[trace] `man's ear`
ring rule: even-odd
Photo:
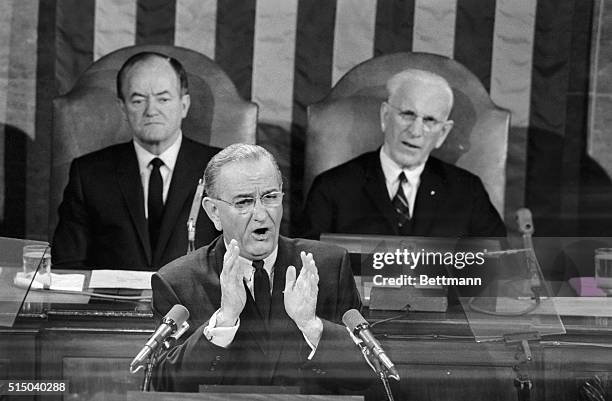
[[[389,111],[388,106],[386,102],[382,102],[381,104],[380,111],[380,120],[381,132],[384,132],[386,127],[386,122]]]
[[[454,125],[454,121],[450,120],[448,120],[444,122],[444,123],[436,141],[435,149],[436,147],[436,149],[440,147],[441,147]]]
[[[222,226],[219,214],[219,210],[216,204],[212,199],[208,197],[204,197],[202,201],[202,206],[209,218],[213,223],[215,227],[218,231],[222,231]]]
[[[182,118],[185,118],[187,115],[188,111],[190,107],[190,95],[188,94],[186,94],[181,97],[182,113]]]

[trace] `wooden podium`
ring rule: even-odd
[[[364,401],[363,396],[317,395],[257,393],[258,392],[246,393],[237,392],[233,393],[182,393],[160,392],[135,392],[131,391],[127,393],[127,401],[172,401],[176,400],[183,401],[276,401]]]

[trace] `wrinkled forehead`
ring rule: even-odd
[[[271,161],[265,158],[259,159],[246,159],[229,162],[221,167],[216,183],[216,190],[219,195],[225,195],[230,197],[262,194],[274,191],[278,191],[282,189],[282,184],[276,168]]]

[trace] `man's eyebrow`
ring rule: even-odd
[[[160,96],[167,95],[171,95],[170,91],[166,90],[163,91],[159,92],[158,92],[153,95],[156,96]]]
[[[281,189],[276,187],[272,188],[265,190],[261,192],[261,195],[264,195],[275,192],[281,192]]]
[[[155,93],[154,92],[154,96],[158,96],[171,95],[171,93],[167,90],[163,90],[163,91]],[[146,97],[147,95],[142,93],[136,92],[134,92],[130,94],[130,98],[137,97]]]
[[[253,192],[249,192],[251,193],[239,193],[232,196],[232,199],[241,198],[247,198],[255,197],[255,193]]]
[[[232,199],[241,198],[247,198],[245,197],[251,198],[255,198],[256,196],[256,192],[250,192],[248,193],[240,193],[233,196]],[[281,190],[276,187],[272,187],[274,188],[270,188],[260,191],[260,195],[265,195],[274,192],[280,192]]]

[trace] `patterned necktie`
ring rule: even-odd
[[[162,160],[158,158],[154,158],[150,163],[152,166],[149,182],[148,193],[148,220],[151,249],[154,250],[156,246],[160,231],[161,222],[163,213],[163,183],[160,168],[164,164]]]
[[[263,268],[264,264],[263,260],[255,260],[251,263],[255,269],[254,276],[254,294],[255,302],[260,313],[265,320],[268,320],[271,301],[270,286],[270,282],[268,272]]]
[[[399,176],[399,184],[398,189],[392,201],[392,204],[395,210],[398,215],[398,227],[401,228],[411,219],[410,212],[409,203],[403,189],[403,184],[407,182],[407,179],[403,171]]]

